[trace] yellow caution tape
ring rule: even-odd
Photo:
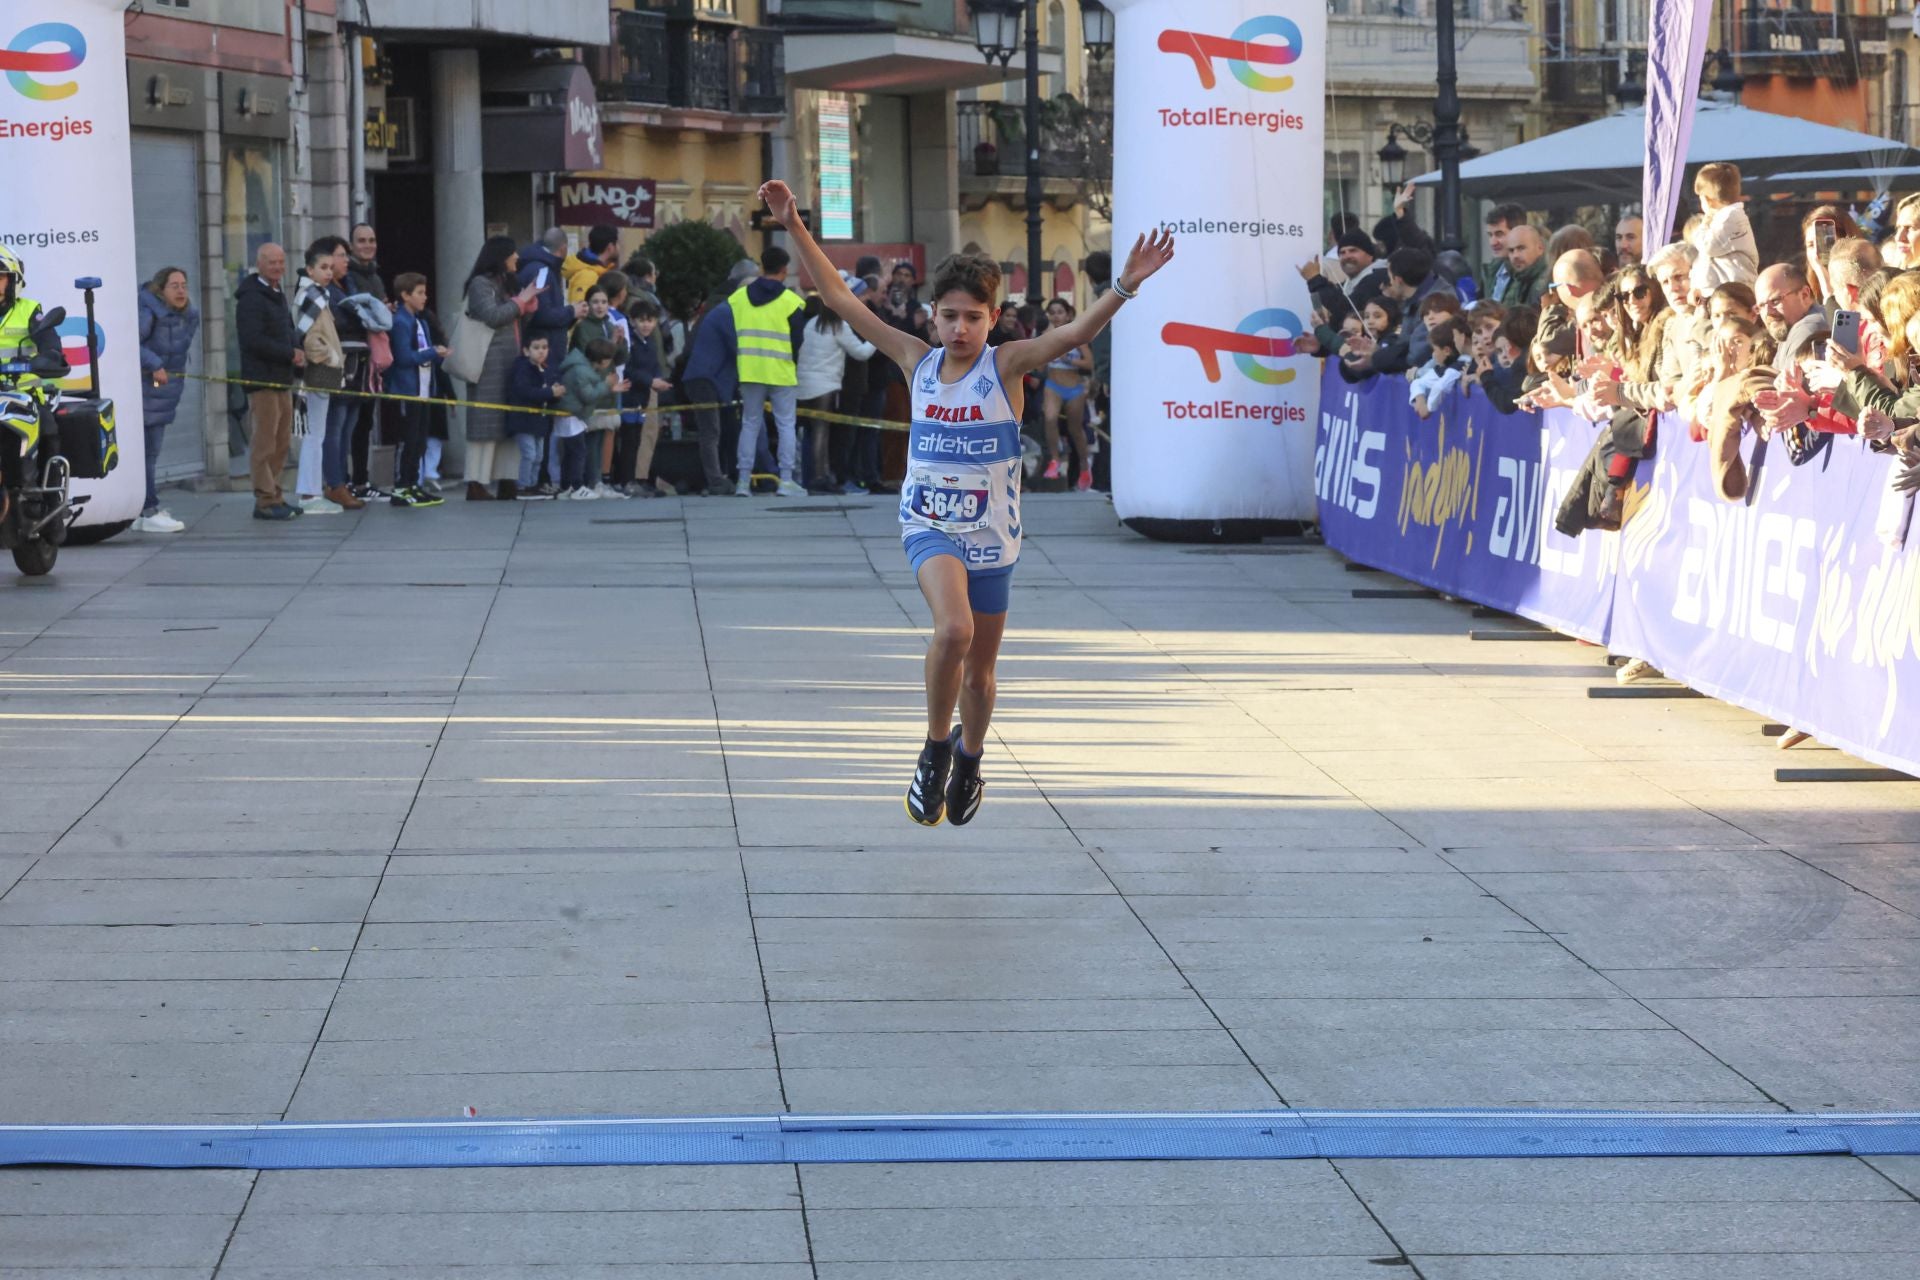
[[[323,390],[292,384],[187,373],[174,375],[205,383],[237,386],[251,390],[271,390],[307,393],[404,404],[423,404],[472,408],[555,417],[575,416],[563,410],[534,406],[351,390]],[[797,417],[835,424],[903,432],[910,430],[910,424],[813,409],[802,406],[798,411]],[[619,412],[676,414],[709,409],[741,408],[741,401],[662,405],[650,410],[640,406],[624,406]],[[1087,428],[1111,445],[1112,437],[1100,428],[1087,423]]]

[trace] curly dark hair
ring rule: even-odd
[[[932,297],[937,300],[954,291],[964,292],[983,304],[992,306],[1000,294],[1002,275],[999,264],[982,254],[957,254],[943,261],[934,272]]]

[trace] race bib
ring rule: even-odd
[[[988,472],[980,469],[928,467],[916,469],[910,480],[906,515],[911,522],[951,533],[973,532],[988,526],[991,520],[991,486]]]

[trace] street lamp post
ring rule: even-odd
[[[1455,53],[1455,0],[1438,0],[1436,35],[1438,46],[1437,88],[1433,133],[1433,150],[1441,171],[1438,248],[1443,251],[1463,249],[1460,214],[1461,106],[1458,95]]]
[[[1025,185],[1028,274],[1027,298],[1037,305],[1045,295],[1041,292],[1043,216],[1040,208],[1043,196],[1040,169],[1040,145],[1038,0],[971,0],[976,46],[989,62],[996,60],[1005,68],[1018,48],[1018,25],[1024,9],[1025,29]]]
[[[985,58],[1007,67],[1018,47],[1018,30],[1024,10],[1025,65],[1025,190],[1028,274],[1027,299],[1036,305],[1043,301],[1043,233],[1041,152],[1039,0],[970,0],[976,45]],[[1112,45],[1113,15],[1097,0],[1082,0],[1083,30],[1087,47],[1097,55]]]

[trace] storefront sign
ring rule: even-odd
[[[1312,317],[1309,292],[1296,267],[1321,252],[1326,6],[1315,0],[1111,0],[1117,17],[1116,75],[1134,90],[1119,96],[1115,122],[1115,269],[1138,233],[1165,226],[1177,236],[1177,258],[1117,319],[1113,341],[1113,400],[1125,434],[1112,459],[1115,505],[1123,520],[1311,519],[1314,508],[1311,458],[1319,394],[1316,362],[1292,348]]]
[[[828,240],[852,240],[855,235],[854,204],[854,180],[852,154],[852,104],[847,98],[829,96],[822,99],[819,108],[819,149],[820,193],[818,226],[820,238]]]
[[[630,180],[603,178],[563,180],[557,187],[557,224],[564,226],[608,226],[648,230],[655,226],[656,182],[651,179]]]
[[[74,371],[69,388],[86,385],[87,311],[76,278],[97,276],[104,284],[96,294],[96,343],[101,353],[102,392],[116,403],[120,464],[113,474],[103,481],[74,481],[73,489],[87,497],[80,524],[117,524],[139,516],[144,496],[144,453],[136,298],[143,281],[136,275],[128,92],[122,0],[69,0],[39,9],[59,16],[48,22],[10,14],[0,20],[0,161],[14,178],[0,207],[0,238],[26,265],[29,295],[49,310],[65,307],[69,320],[60,328]]]

